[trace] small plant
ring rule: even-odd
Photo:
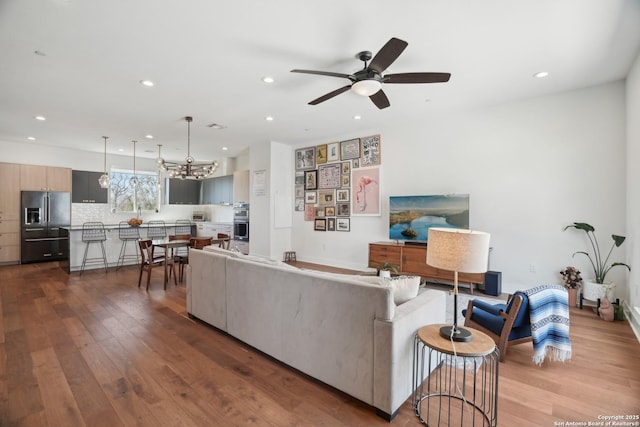
[[[573,267],[569,266],[559,273],[563,276],[562,277],[564,282],[564,286],[569,289],[579,289],[582,285],[582,279],[580,271]]]
[[[378,264],[378,270],[385,271],[392,271],[392,272],[397,274],[398,272],[398,265],[393,264],[387,261],[383,262]]]
[[[584,231],[589,239],[593,250],[593,254],[583,251],[578,251],[574,252],[573,257],[576,254],[584,254],[588,258],[592,265],[595,276],[595,282],[599,284],[603,284],[607,273],[615,266],[625,266],[630,272],[630,266],[624,263],[619,262],[615,262],[610,265],[608,265],[610,255],[615,247],[618,247],[625,241],[626,237],[617,235],[612,235],[613,243],[605,258],[600,254],[600,250],[598,242],[594,233],[595,229],[591,224],[575,222],[574,223],[565,227],[563,231],[569,228],[573,228]]]

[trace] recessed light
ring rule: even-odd
[[[360,120],[361,118],[361,116],[359,115],[354,115],[353,118],[355,120]]]
[[[222,148],[223,151],[227,151],[228,149],[229,148],[225,146],[223,147]]]
[[[149,139],[153,139],[154,138],[153,135],[149,134],[145,135],[145,138]]]
[[[45,121],[47,119],[43,116],[38,115],[38,116],[33,117],[37,120],[41,121]]]
[[[272,121],[275,119],[271,116],[266,116],[265,119],[267,121]]]
[[[269,76],[264,76],[262,79],[263,82],[266,83],[273,83],[274,81],[273,77]]]
[[[540,71],[542,72],[535,73],[533,76],[536,78],[543,78],[548,76],[549,74],[549,73],[545,71]]]
[[[26,138],[31,141],[35,141],[37,139],[34,137],[30,136]]]
[[[141,80],[140,83],[141,84],[147,87],[152,87],[154,86],[154,82],[149,80]]]
[[[124,152],[124,149],[123,148],[119,148],[118,151],[120,152]]]

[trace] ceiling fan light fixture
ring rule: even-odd
[[[351,87],[352,91],[359,95],[364,96],[370,96],[378,92],[382,88],[382,84],[380,81],[373,79],[367,79],[365,80],[361,80],[353,83]]]

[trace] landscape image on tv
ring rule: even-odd
[[[389,238],[395,240],[427,241],[428,228],[433,227],[443,227],[469,229],[469,194],[456,194],[454,195],[393,196],[389,197]]]

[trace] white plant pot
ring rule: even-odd
[[[597,301],[598,299],[602,299],[606,296],[610,300],[612,300],[613,294],[613,289],[615,288],[615,284],[611,283],[605,284],[599,284],[594,281],[586,280],[583,282],[583,286],[582,293],[584,298],[591,301]]]
[[[379,273],[379,277],[388,278],[392,277],[391,276],[391,271],[389,270],[380,270]]]

